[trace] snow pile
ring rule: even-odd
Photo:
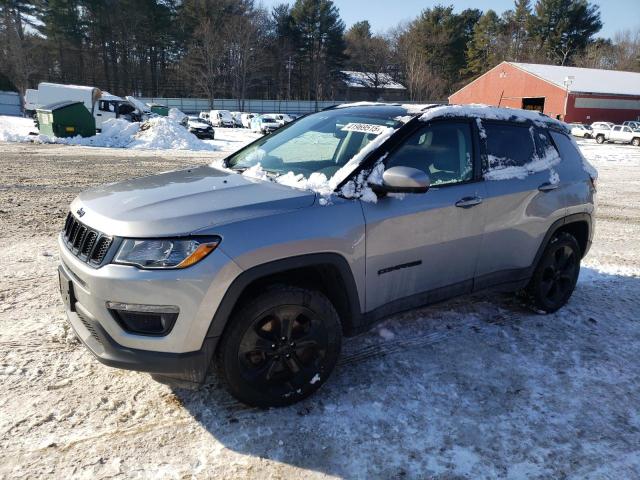
[[[183,112],[176,108],[170,108],[168,114],[168,118],[178,123],[182,122],[187,115],[183,113]]]
[[[143,149],[166,149],[183,150],[204,151],[204,150],[213,151],[217,149],[213,146],[205,143],[200,140],[174,119],[178,117],[177,115],[171,116],[171,112],[177,109],[171,109],[169,117],[155,117],[150,119],[142,124],[139,131],[128,148]]]
[[[0,116],[0,141],[5,142],[28,142],[31,138],[28,133],[36,130],[32,119],[18,117]]]
[[[55,143],[71,145],[113,148],[128,148],[140,128],[140,123],[134,123],[121,119],[109,119],[102,124],[102,133],[89,137],[83,137],[79,136],[68,138],[47,137],[41,134],[36,141],[44,143]]]
[[[204,143],[192,134],[183,126],[169,117],[154,117],[142,123],[134,123],[121,119],[109,119],[102,124],[102,132],[92,137],[52,138],[44,136],[39,136],[37,141],[44,143],[58,143],[72,145],[98,147],[161,150],[169,149],[178,150],[211,151],[217,150],[215,146]]]

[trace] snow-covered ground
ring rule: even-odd
[[[580,141],[580,147],[599,170],[599,204],[595,243],[585,261],[578,286],[568,306],[548,317],[534,314],[509,295],[476,295],[394,316],[368,333],[345,341],[341,364],[317,395],[289,408],[265,411],[243,407],[226,394],[215,378],[200,391],[173,390],[140,373],[110,369],[96,362],[68,330],[57,290],[55,238],[73,196],[88,186],[194,164],[209,163],[251,139],[243,130],[217,129],[216,151],[129,150],[27,143],[0,143],[0,478],[377,478],[519,478],[622,479],[640,477],[640,375],[640,148]],[[17,135],[30,128],[27,122],[9,122]]]

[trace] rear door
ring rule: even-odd
[[[475,287],[479,289],[496,284],[520,280],[528,275],[526,269],[530,267],[546,233],[553,222],[564,216],[566,208],[564,167],[546,129],[523,123],[495,122],[482,121],[486,136],[483,142],[483,170],[486,181],[486,218],[482,249],[479,257]]]
[[[366,306],[369,311],[395,301],[412,301],[417,304],[467,292],[471,290],[484,224],[482,203],[484,196],[484,182],[478,180],[479,169],[474,169],[477,156],[477,138],[470,120],[449,120],[422,125],[385,159],[386,167],[407,166],[423,170],[431,177],[432,187],[423,194],[388,195],[374,203],[361,201],[366,223]]]

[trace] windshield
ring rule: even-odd
[[[401,122],[383,114],[367,113],[351,113],[343,109],[335,109],[310,115],[286,126],[272,134],[264,137],[250,146],[230,157],[226,163],[227,167],[238,170],[244,170],[258,164],[268,172],[279,174],[291,172],[309,177],[314,172],[322,173],[329,178],[374,139],[388,128],[398,128]]]

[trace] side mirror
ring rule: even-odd
[[[388,168],[383,174],[383,185],[371,185],[372,189],[377,192],[384,193],[423,193],[427,192],[430,186],[430,180],[428,175],[423,171],[415,168],[402,166]]]

